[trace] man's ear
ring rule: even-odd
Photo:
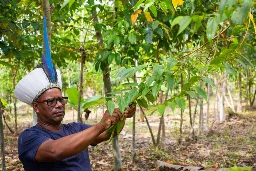
[[[38,108],[38,104],[37,103],[33,103],[31,104],[35,112],[38,113],[39,112]]]

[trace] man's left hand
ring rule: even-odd
[[[134,103],[133,102],[131,106],[130,104],[124,112],[124,116],[125,118],[129,118],[133,117],[134,113],[135,115],[136,109],[136,104]]]

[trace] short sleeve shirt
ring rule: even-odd
[[[19,137],[18,142],[18,148],[19,158],[21,161],[25,170],[26,171],[91,171],[90,161],[88,151],[88,149],[86,149],[76,155],[67,158],[60,161],[52,162],[37,162],[35,159],[36,153],[40,145],[44,142],[49,139],[55,140],[75,133],[82,131],[90,127],[91,126],[81,123],[77,123],[73,122],[68,124],[63,124],[62,129],[58,132],[51,131],[43,129],[38,126],[37,125],[25,130]]]

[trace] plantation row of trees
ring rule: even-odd
[[[195,137],[197,133],[202,134],[211,125],[209,118],[210,109],[209,104],[213,102],[215,120],[211,122],[225,122],[228,107],[229,112],[241,112],[243,104],[252,107],[255,101],[256,92],[255,77],[256,56],[255,41],[256,26],[254,17],[256,13],[253,0],[212,0],[208,1],[198,0],[193,1],[173,0],[126,0],[104,1],[84,0],[80,1],[68,0],[63,1],[55,0],[44,0],[40,1],[28,0],[5,0],[0,3],[1,12],[0,17],[0,66],[1,73],[0,96],[6,110],[14,119],[16,133],[17,131],[17,108],[19,104],[13,96],[13,90],[18,80],[29,71],[36,67],[41,62],[42,46],[42,17],[46,15],[51,47],[52,57],[56,66],[62,70],[63,88],[70,98],[70,102],[78,111],[77,120],[81,122],[81,110],[96,104],[102,103],[102,98],[97,96],[85,101],[83,95],[86,89],[91,88],[95,95],[104,94],[107,101],[106,105],[111,112],[115,106],[123,109],[132,102],[136,102],[146,120],[154,145],[164,147],[165,131],[165,108],[169,108],[174,112],[180,112],[180,141],[183,133],[183,117],[188,114],[190,119],[191,137]],[[160,115],[159,128],[156,139],[146,116],[157,111]],[[118,137],[114,137],[113,144],[116,170],[122,168],[118,143]],[[136,154],[135,145],[133,141],[133,156]],[[134,126],[134,137],[136,131]],[[73,87],[77,89],[67,89]],[[204,103],[206,108],[204,113]],[[194,128],[198,128],[196,133]]]

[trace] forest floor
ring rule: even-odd
[[[119,143],[121,154],[123,170],[132,171],[152,171],[157,170],[155,163],[158,160],[171,164],[186,166],[197,166],[205,168],[203,169],[216,168],[228,168],[236,166],[241,167],[251,167],[256,171],[256,111],[251,111],[229,117],[224,123],[218,124],[214,123],[209,131],[203,135],[199,136],[193,141],[188,135],[189,130],[188,119],[185,119],[184,126],[183,125],[184,131],[182,138],[182,142],[178,143],[179,135],[179,116],[167,115],[165,120],[166,132],[165,148],[163,149],[153,147],[151,137],[146,122],[141,122],[136,119],[136,158],[134,162],[132,159],[132,119],[127,119],[126,124],[119,138]],[[108,171],[113,169],[113,160],[112,145],[107,143],[103,143],[93,147],[89,147],[89,151],[92,169],[94,171]],[[6,163],[7,171],[23,171],[22,165],[18,158],[17,151],[17,142],[18,134],[11,134],[7,127],[4,129],[5,137]],[[18,118],[18,133],[32,125],[32,120],[31,115],[20,114]],[[159,122],[159,115],[147,116],[155,136],[157,133]],[[67,112],[64,121],[66,123],[73,120],[72,112]],[[96,115],[90,115],[88,123],[92,124],[97,122]],[[12,129],[14,130],[14,125],[8,122]],[[2,161],[1,156],[0,161]]]

